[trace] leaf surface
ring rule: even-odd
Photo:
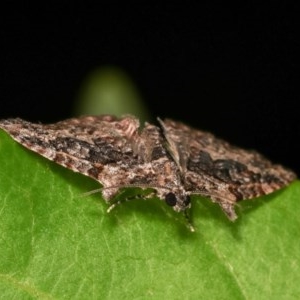
[[[228,221],[217,205],[204,198],[194,197],[192,212],[196,232],[192,233],[186,228],[183,216],[174,212],[160,200],[149,201],[135,200],[116,207],[110,214],[105,213],[108,207],[99,194],[82,197],[83,193],[99,188],[98,183],[86,177],[63,168],[27,150],[13,141],[8,135],[0,131],[0,295],[5,299],[202,299],[296,299],[300,294],[300,253],[299,249],[300,209],[300,185],[298,180],[287,188],[268,196],[253,200],[243,201],[237,209],[239,218],[234,224]]]

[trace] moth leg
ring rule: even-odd
[[[124,203],[125,202],[137,199],[141,199],[142,197],[138,195],[134,195],[136,196],[128,197],[124,198],[117,201],[113,203],[108,207],[107,212],[108,213],[112,211],[115,207]]]
[[[144,196],[146,195],[141,195],[137,194],[135,195],[134,195],[130,197],[125,197],[116,201],[112,203],[111,204],[107,210],[107,213],[111,212],[115,207],[124,203],[124,202],[140,199],[145,200],[148,198]]]
[[[221,207],[223,211],[226,215],[231,221],[235,221],[237,218],[237,216],[234,208],[234,204],[222,201],[218,202],[219,206]]]
[[[183,211],[184,216],[187,223],[187,226],[191,232],[195,232],[195,229],[192,223],[189,215],[187,209]]]
[[[117,205],[121,204],[121,201],[118,201],[110,205],[108,209],[107,208],[107,213],[110,213]]]

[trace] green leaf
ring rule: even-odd
[[[207,199],[194,197],[192,210],[196,232],[192,233],[185,227],[183,216],[175,213],[161,201],[151,201],[135,200],[116,207],[110,214],[106,213],[107,205],[98,194],[82,197],[83,193],[99,188],[99,184],[88,178],[63,168],[23,148],[1,131],[0,137],[0,294],[2,299],[209,299],[296,299],[300,294],[300,253],[299,249],[300,209],[300,185],[298,181],[287,188],[266,197],[241,203],[238,209],[239,218],[234,224],[227,220],[217,205],[213,204]]]

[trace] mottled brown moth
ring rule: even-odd
[[[27,148],[65,167],[93,178],[103,185],[102,193],[105,200],[109,202],[114,198],[121,188],[128,187],[152,188],[157,196],[178,212],[185,212],[191,207],[190,196],[195,194],[204,196],[219,204],[224,212],[231,221],[237,218],[234,207],[238,201],[253,198],[271,193],[287,185],[297,177],[294,173],[280,165],[272,163],[260,154],[254,151],[245,150],[231,145],[209,133],[192,128],[182,123],[168,119],[163,121],[158,118],[159,126],[147,123],[141,129],[138,119],[132,116],[126,116],[119,118],[109,115],[101,116],[87,116],[70,119],[53,124],[44,125],[31,123],[18,118],[1,120],[0,127],[9,134],[18,142]],[[150,193],[145,198],[154,197]]]

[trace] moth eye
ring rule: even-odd
[[[175,197],[174,193],[170,193],[172,192],[168,193],[165,197],[165,200],[167,204],[167,205],[171,206],[175,206],[177,202],[176,195]]]
[[[191,199],[189,195],[187,196],[186,197],[184,203],[187,207],[191,202]]]

